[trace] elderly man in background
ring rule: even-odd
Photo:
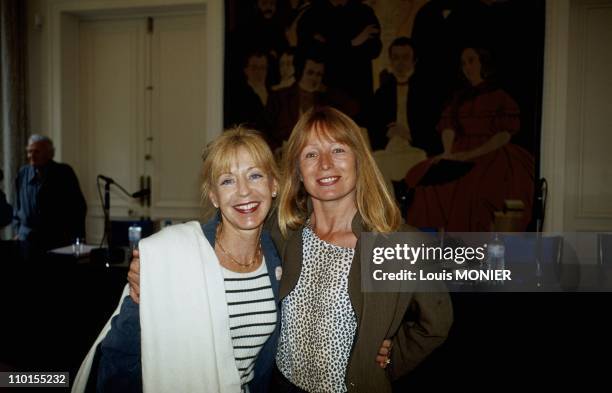
[[[83,238],[85,234],[86,203],[80,188],[78,180],[73,170],[69,165],[53,161],[54,151],[53,142],[48,137],[40,135],[33,135],[28,139],[27,154],[29,164],[22,167],[19,172],[16,179],[15,218],[16,239],[21,241],[26,259],[35,258],[47,250],[73,243],[76,238]]]

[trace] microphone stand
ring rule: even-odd
[[[106,180],[104,188],[104,203],[103,207],[104,217],[104,239],[105,237],[110,250],[112,232],[110,226],[110,186],[112,183]]]
[[[99,260],[107,264],[110,263],[122,262],[125,256],[124,251],[120,248],[112,247],[112,233],[110,215],[110,186],[113,184],[127,196],[131,198],[140,198],[148,196],[150,193],[150,189],[143,189],[131,194],[123,187],[114,181],[113,179],[103,175],[98,175],[97,179],[105,181],[104,190],[103,210],[104,218],[104,235],[99,248],[91,251],[91,256],[92,260]],[[106,238],[107,246],[106,248],[102,247]]]

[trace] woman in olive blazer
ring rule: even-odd
[[[387,293],[363,292],[360,256],[363,232],[386,233],[415,230],[401,225],[400,213],[385,186],[358,126],[347,116],[333,108],[316,108],[304,114],[295,127],[288,142],[284,157],[283,178],[278,209],[278,231],[271,231],[284,265],[279,294],[282,315],[300,315],[294,308],[304,306],[303,299],[291,299],[330,290],[319,283],[325,281],[324,276],[308,282],[310,272],[303,277],[305,268],[321,261],[312,261],[304,247],[312,233],[321,241],[321,247],[329,244],[332,250],[353,249],[352,260],[346,274],[346,288],[351,307],[344,310],[355,323],[348,333],[344,326],[338,327],[323,319],[321,323],[304,325],[302,318],[282,319],[281,336],[277,357],[277,391],[310,391],[391,392],[391,382],[412,370],[446,338],[452,322],[452,308],[448,294],[440,284],[440,292],[397,292]],[[352,333],[351,345],[328,357],[326,350],[314,348],[325,330],[319,325],[332,324],[333,338]],[[308,311],[328,315],[327,310],[341,307],[332,301]],[[345,382],[331,387],[315,380],[334,379],[340,373]],[[328,252],[323,259],[323,263],[336,263]],[[296,344],[295,332],[309,338]],[[303,291],[298,290],[307,282],[314,286]],[[340,362],[345,370],[336,370]],[[325,342],[330,343],[335,339],[329,338]]]

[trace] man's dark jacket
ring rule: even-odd
[[[67,245],[73,243],[76,237],[84,238],[85,234],[86,203],[80,188],[78,180],[72,168],[66,164],[50,161],[43,170],[44,175],[37,194],[27,192],[27,183],[32,181],[34,170],[29,164],[21,168],[16,179],[15,217],[18,233],[25,233],[24,227],[31,229],[23,240],[42,250],[46,250]],[[27,212],[27,198],[36,198],[36,211]]]

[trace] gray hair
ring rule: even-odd
[[[53,141],[48,137],[43,135],[37,134],[33,134],[29,137],[28,142],[28,144],[40,142],[45,142],[49,143],[50,147],[54,149]]]
[[[55,149],[53,142],[50,138],[44,135],[37,134],[33,134],[29,137],[28,141],[28,145],[33,143],[37,143],[42,142],[46,143],[49,149],[52,158],[54,157]]]

